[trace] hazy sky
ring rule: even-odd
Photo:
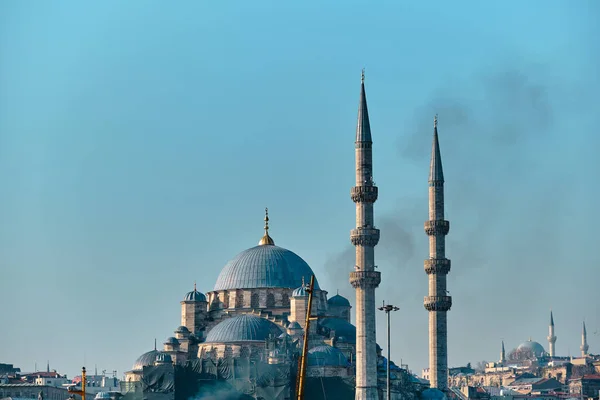
[[[427,218],[427,179],[433,115],[437,112],[446,182],[447,216],[451,223],[447,253],[453,264],[447,283],[455,304],[449,314],[449,365],[498,359],[502,337],[508,350],[531,337],[545,346],[550,308],[554,309],[558,354],[579,354],[581,322],[586,319],[591,353],[600,353],[599,177],[600,5],[595,0],[373,2],[185,1],[32,1],[0,1],[0,288],[1,298],[0,359],[28,371],[46,364],[72,376],[82,367],[124,371],[158,339],[160,344],[180,323],[180,300],[197,279],[199,291],[210,291],[225,262],[261,239],[264,207],[269,206],[274,242],[301,255],[316,273],[322,288],[355,299],[347,277],[354,264],[348,233],[354,225],[354,207],[349,194],[354,182],[354,140],[361,68],[366,67],[366,86],[374,145],[374,177],[381,193],[374,209],[382,238],[375,257],[384,278],[376,297],[401,307],[393,316],[393,358],[419,373],[428,364],[427,313],[421,304],[428,288],[422,260],[429,256],[423,223]],[[378,342],[385,346],[384,316],[378,315]]]

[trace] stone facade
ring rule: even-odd
[[[374,400],[378,398],[375,310],[375,291],[381,280],[379,271],[375,271],[374,248],[379,240],[379,230],[374,227],[373,205],[377,198],[378,191],[373,181],[372,166],[372,143],[363,75],[361,81],[361,88],[355,146],[356,180],[356,186],[351,189],[351,199],[356,203],[356,228],[351,231],[351,243],[356,247],[356,260],[354,270],[350,275],[350,283],[356,290],[356,400]]]
[[[434,122],[434,136],[432,150],[429,181],[429,220],[425,222],[424,227],[426,233],[429,237],[429,259],[425,260],[424,265],[425,271],[428,275],[429,285],[429,295],[424,298],[424,307],[429,313],[429,342],[430,386],[443,391],[447,389],[448,381],[447,344],[447,313],[452,305],[452,299],[448,294],[446,283],[446,276],[450,270],[450,261],[445,256],[445,237],[449,231],[449,222],[444,219],[444,182],[437,128],[437,116]]]

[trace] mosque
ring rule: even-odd
[[[132,369],[126,372],[124,394],[143,392],[140,398],[149,399],[149,394],[174,392],[174,399],[202,398],[197,394],[210,385],[213,398],[215,390],[228,390],[257,399],[289,399],[293,394],[298,361],[304,335],[308,298],[307,283],[314,274],[310,266],[293,251],[277,246],[269,231],[269,214],[265,208],[264,233],[257,245],[242,251],[228,262],[221,271],[212,291],[203,294],[195,288],[184,296],[181,302],[181,325],[174,330],[174,335],[164,341],[162,349],[155,348],[141,355],[135,362]],[[357,343],[357,327],[351,323],[351,306],[349,300],[338,294],[329,297],[315,276],[311,316],[316,319],[310,323],[307,363],[307,399],[331,398],[354,399],[358,378],[356,353],[364,344]],[[392,399],[415,399],[429,384],[390,361]],[[357,152],[361,158],[371,143],[363,75],[362,79],[356,144]],[[369,352],[369,359],[376,357],[377,369],[375,379],[376,389],[381,394],[386,387],[386,372],[388,360],[382,356],[380,347],[374,341],[373,327],[373,353]],[[361,176],[370,192],[375,191],[370,175],[365,179]],[[357,163],[370,166],[370,161],[357,158]],[[212,383],[221,382],[219,389],[212,389]],[[362,198],[354,196],[353,201],[360,203]],[[376,197],[370,196],[371,208]],[[227,397],[221,394],[217,398]]]
[[[132,369],[124,374],[127,383],[147,381],[145,375],[153,375],[153,367],[176,365],[181,367],[202,361],[216,366],[228,364],[228,360],[245,360],[239,364],[260,363],[293,371],[302,345],[308,300],[307,282],[314,273],[309,265],[296,253],[276,245],[269,232],[268,210],[266,210],[264,234],[257,245],[243,251],[230,260],[221,271],[212,291],[205,294],[195,288],[184,296],[181,302],[181,325],[174,330],[174,336],[165,339],[162,350],[156,348],[141,355],[135,362]],[[356,328],[350,321],[351,306],[349,300],[338,294],[328,297],[328,292],[320,287],[315,276],[313,299],[313,314],[318,319],[310,325],[307,377],[345,382],[348,389],[352,387],[354,376],[353,360],[356,354]],[[400,390],[403,382],[412,382],[417,387],[422,381],[392,363],[394,385]],[[381,354],[381,348],[377,346],[378,363],[384,388],[387,360]],[[289,398],[291,384],[282,386],[274,398]],[[235,381],[232,374],[222,378]]]

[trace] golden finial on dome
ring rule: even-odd
[[[269,228],[268,222],[269,222],[268,212],[268,208],[265,208],[265,219],[264,217],[265,225],[264,227],[265,233],[264,235],[259,242],[259,245],[274,245],[274,243],[273,239],[269,236],[268,232]]]
[[[196,292],[197,291],[196,286],[196,281],[194,281],[194,292]]]

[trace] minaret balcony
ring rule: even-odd
[[[449,221],[443,220],[430,220],[425,222],[424,227],[426,234],[430,236],[447,235],[449,231]]]
[[[350,281],[351,285],[355,288],[374,288],[378,287],[381,281],[381,276],[380,272],[376,271],[355,271],[350,273]]]
[[[557,338],[556,336],[548,336],[547,338],[548,342],[554,344],[556,342]]]
[[[451,296],[425,296],[424,301],[424,306],[427,311],[449,311],[452,305],[452,300]]]
[[[428,275],[435,274],[445,275],[448,274],[451,268],[451,263],[449,259],[441,259],[431,258],[424,261],[424,265],[425,271]]]
[[[370,227],[361,227],[351,230],[350,236],[351,242],[354,246],[375,247],[378,243],[380,236],[380,232],[378,229]]]
[[[351,188],[351,198],[353,202],[358,203],[373,203],[377,200],[378,196],[378,190],[377,186],[356,186]]]

